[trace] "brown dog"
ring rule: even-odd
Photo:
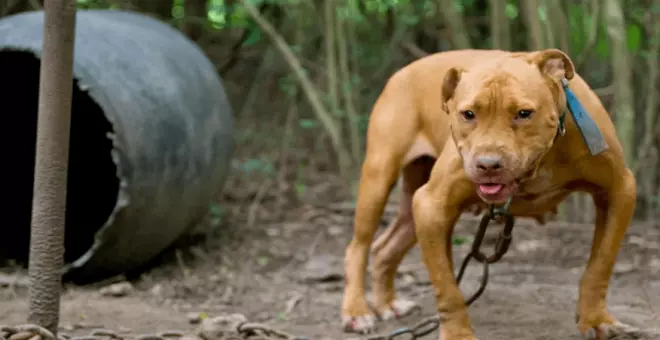
[[[573,191],[582,191],[592,194],[597,211],[595,232],[587,268],[580,282],[577,312],[579,332],[600,338],[606,330],[619,330],[624,327],[607,312],[605,300],[609,281],[620,244],[631,220],[636,200],[636,183],[633,174],[625,165],[622,150],[610,117],[593,91],[575,72],[572,61],[558,49],[533,52],[466,50],[440,53],[420,59],[403,68],[390,78],[374,107],[367,132],[367,152],[362,168],[354,225],[354,236],[345,253],[345,289],[342,310],[343,324],[346,331],[369,332],[374,329],[375,316],[370,310],[364,294],[364,278],[370,247],[392,185],[402,172],[403,186],[400,213],[385,233],[373,245],[372,285],[376,315],[386,319],[406,314],[415,307],[415,303],[396,297],[394,279],[397,268],[406,253],[418,240],[435,293],[435,301],[442,320],[441,340],[475,339],[464,301],[454,278],[450,240],[454,224],[466,207],[476,204],[500,204],[512,197],[510,212],[517,217],[537,217],[553,209]],[[561,80],[568,80],[569,86],[600,130],[608,149],[592,156],[570,113],[561,125],[560,119],[567,110],[567,101]]]

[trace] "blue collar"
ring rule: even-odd
[[[566,97],[568,110],[570,113],[592,156],[600,153],[608,149],[608,146],[600,130],[594,121],[577,97],[569,87],[568,81],[564,78],[562,82]],[[564,111],[559,118],[558,134],[562,136],[566,133],[565,125],[566,111]]]

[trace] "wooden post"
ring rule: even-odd
[[[30,284],[28,322],[38,324],[56,334],[59,321],[61,281],[63,263],[66,198],[70,121],[72,101],[73,75],[73,57],[76,4],[76,0],[46,0],[44,4],[43,53],[41,57],[36,155],[29,264]]]

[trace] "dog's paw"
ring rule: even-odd
[[[584,325],[580,327],[583,339],[592,340],[605,340],[617,338],[634,340],[632,339],[641,339],[644,335],[641,330],[629,325],[616,321],[612,323],[603,323],[596,327],[585,327]]]
[[[385,321],[404,317],[409,315],[416,311],[420,311],[420,306],[413,301],[404,299],[396,299],[387,306],[378,310],[378,313],[381,320]]]
[[[351,316],[343,315],[342,318],[343,330],[348,333],[369,334],[375,332],[376,318],[373,314],[367,314],[366,315],[356,316]]]

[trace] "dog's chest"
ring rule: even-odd
[[[522,183],[518,191],[519,195],[528,196],[534,196],[541,195],[546,192],[557,186],[557,183],[554,183],[553,178],[554,173],[552,169],[548,168],[541,168],[537,170],[535,177],[526,181]]]
[[[537,172],[534,178],[522,183],[514,197],[514,205],[527,212],[534,213],[542,213],[553,208],[569,194],[570,190],[565,187],[565,183],[558,180],[558,176],[554,173],[552,169],[546,168],[540,168]]]

